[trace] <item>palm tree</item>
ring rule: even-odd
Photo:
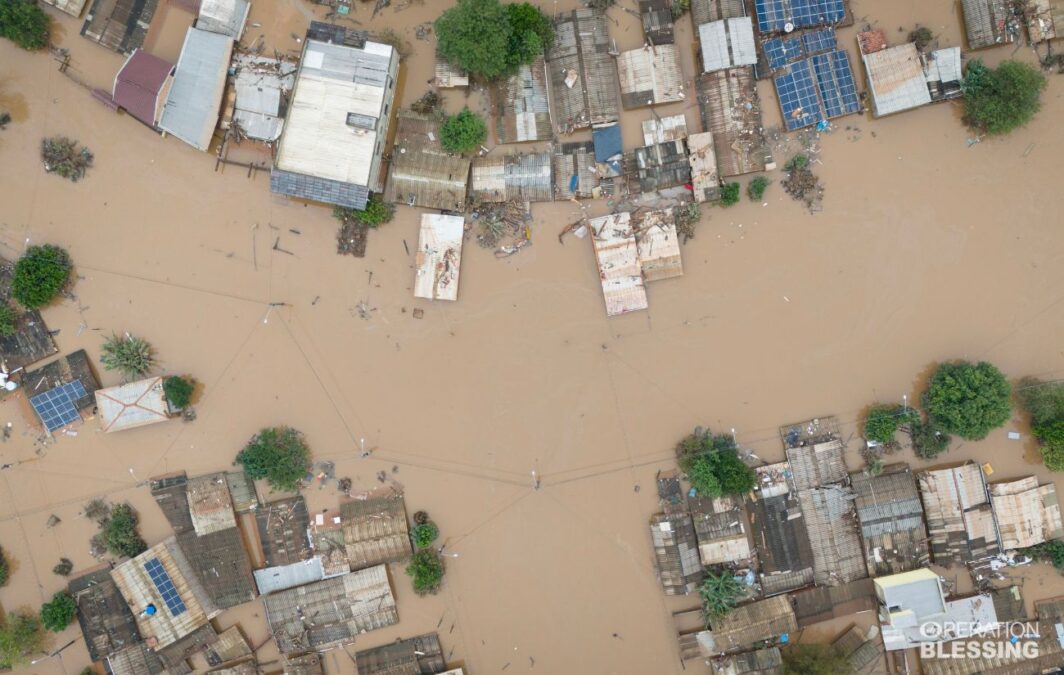
[[[703,604],[703,615],[708,627],[711,620],[721,618],[733,609],[744,590],[742,584],[726,570],[719,573],[707,572],[704,580],[698,591]]]

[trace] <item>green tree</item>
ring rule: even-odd
[[[420,550],[429,547],[437,538],[439,534],[438,526],[431,522],[424,523],[415,525],[411,532],[411,536],[416,548]]]
[[[899,427],[919,420],[919,414],[915,409],[898,406],[878,405],[871,408],[865,420],[864,427],[864,438],[889,446],[896,445],[894,438]]]
[[[718,572],[708,571],[699,589],[699,594],[702,602],[703,616],[707,627],[715,620],[724,617],[733,609],[744,592],[744,586],[729,572],[725,570]]]
[[[679,464],[694,488],[700,493],[710,496],[743,495],[750,491],[756,483],[756,473],[744,464],[739,457],[734,440],[730,435],[722,434],[713,435],[710,431],[697,430],[677,443],[676,450]]]
[[[42,605],[40,613],[43,625],[48,629],[54,632],[62,632],[72,621],[77,611],[77,606],[74,599],[70,593],[64,590],[54,594],[51,601]]]
[[[550,19],[535,6],[526,2],[505,5],[504,7],[511,31],[508,49],[508,71],[515,71],[520,65],[530,63],[550,48],[554,39],[554,32]]]
[[[723,491],[720,482],[714,472],[714,467],[707,456],[695,456],[688,464],[685,472],[692,487],[701,495],[712,497],[719,497],[723,495]]]
[[[13,275],[11,290],[13,297],[26,308],[35,309],[45,306],[53,300],[66,285],[70,275],[71,261],[66,251],[58,246],[50,245],[30,246],[16,264]]]
[[[1033,427],[1034,436],[1040,443],[1040,450],[1045,466],[1053,471],[1064,471],[1064,417],[1038,424]]]
[[[83,147],[79,149],[77,142],[65,137],[58,136],[42,140],[41,155],[46,173],[53,173],[76,182],[86,174],[88,169],[92,166],[94,156],[88,149]]]
[[[793,171],[805,168],[809,165],[809,159],[807,155],[799,153],[795,155],[786,162],[784,167],[786,171]]]
[[[1031,557],[1032,559],[1050,563],[1058,569],[1064,569],[1064,541],[1058,540],[1050,540],[1031,547],[1019,549],[1019,553]]]
[[[9,39],[22,48],[28,50],[37,50],[42,49],[48,45],[49,37],[49,16],[31,0],[0,0],[0,36]]]
[[[513,65],[509,55],[512,31],[507,12],[497,0],[459,0],[455,6],[445,11],[436,21],[434,26],[437,37],[437,51],[447,62],[471,74],[490,79],[506,74]]]
[[[17,313],[7,302],[0,302],[0,336],[5,337],[9,337],[15,334],[16,330]]]
[[[482,117],[465,108],[457,114],[447,117],[440,129],[440,139],[442,147],[449,152],[457,154],[463,154],[477,149],[484,142],[487,132],[486,125]]]
[[[265,478],[272,489],[286,491],[298,490],[311,465],[309,450],[301,433],[287,426],[262,429],[236,457],[235,463],[241,464],[250,477],[255,480]]]
[[[153,350],[149,342],[127,333],[122,336],[113,335],[106,339],[102,347],[101,362],[107,370],[118,370],[128,381],[147,374],[152,368],[154,364]]]
[[[0,549],[0,587],[5,586],[9,580],[10,570],[6,556],[2,549]]]
[[[840,651],[832,645],[815,644],[811,643],[794,645],[784,651],[783,675],[835,675],[852,671],[849,659]]]
[[[915,454],[924,459],[933,459],[948,449],[951,441],[951,437],[935,426],[933,422],[916,419],[910,423],[910,434]]]
[[[1025,63],[1010,60],[1002,62],[996,69],[989,68],[979,59],[974,59],[968,64],[962,84],[965,106],[965,121],[974,128],[992,135],[1004,134],[1023,126],[1033,118],[1040,108],[1040,95],[1046,84],[1045,76],[1037,69]]]
[[[144,552],[148,547],[138,532],[139,517],[135,510],[127,503],[123,503],[112,506],[109,517],[101,524],[101,532],[104,543],[108,551],[117,556],[132,558]]]
[[[767,188],[770,183],[769,179],[765,176],[758,176],[751,180],[747,187],[747,191],[749,198],[753,201],[759,201],[762,199]]]
[[[923,400],[925,408],[931,421],[942,430],[969,440],[980,440],[986,437],[991,430],[1004,424],[1011,415],[1011,387],[1003,374],[992,364],[985,362],[975,364],[964,361],[942,363],[932,376]]]
[[[732,182],[724,185],[721,189],[721,198],[720,202],[722,206],[730,206],[740,202],[740,193],[741,187],[738,182]]]
[[[1031,416],[1032,426],[1046,423],[1057,419],[1064,418],[1064,381],[1048,382],[1031,377],[1025,377],[1018,382],[1016,388],[1016,396],[1021,408]]]
[[[409,564],[405,569],[406,574],[411,577],[414,590],[418,595],[435,594],[441,586],[444,573],[444,564],[438,553],[430,548],[426,548],[415,552]]]
[[[189,405],[194,389],[194,383],[189,379],[178,376],[172,376],[165,379],[163,383],[164,393],[171,406],[176,409],[183,409]]]
[[[39,619],[37,615],[27,611],[21,611],[8,614],[6,622],[0,628],[0,668],[13,668],[24,665],[28,662],[29,657],[44,650],[47,638]]]
[[[374,193],[369,198],[364,209],[358,209],[336,206],[332,215],[343,223],[352,222],[373,229],[391,221],[394,215],[394,206],[384,201],[382,194]]]

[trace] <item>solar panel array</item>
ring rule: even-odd
[[[836,37],[834,28],[829,27],[824,29],[807,32],[801,36],[802,42],[806,53],[811,55],[836,49]]]
[[[817,123],[823,116],[810,68],[809,61],[803,60],[790,65],[786,72],[778,76],[774,80],[784,118],[784,122],[789,130],[795,130]]]
[[[163,567],[158,558],[151,558],[145,564],[145,569],[165,603],[172,616],[177,616],[185,612],[187,608],[177,591],[170,576]]]
[[[763,33],[784,32],[788,23],[795,28],[806,28],[837,23],[844,18],[845,12],[843,0],[755,0],[755,9],[758,20],[759,30]]]
[[[75,403],[87,395],[83,385],[80,381],[74,381],[63,385],[31,398],[30,402],[49,432],[54,431],[77,420],[80,415]]]
[[[828,119],[858,112],[860,108],[854,78],[846,53],[840,49],[828,53],[812,56],[811,60],[816,77],[818,90]]]
[[[805,54],[802,38],[796,36],[788,38],[772,38],[764,40],[762,45],[771,71],[779,70],[787,64],[803,58]]]

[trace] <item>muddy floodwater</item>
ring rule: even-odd
[[[869,403],[915,401],[931,367],[941,359],[989,359],[1011,376],[1064,377],[1064,192],[1060,188],[1064,77],[1053,75],[1033,123],[1003,139],[970,144],[956,104],[935,105],[883,119],[848,116],[820,139],[824,209],[813,216],[784,194],[775,171],[764,202],[706,209],[695,238],[683,247],[684,275],[649,287],[650,310],[607,320],[590,241],[555,236],[580,213],[571,202],[534,205],[533,245],[505,261],[467,241],[457,303],[432,303],[412,298],[419,210],[401,207],[392,223],[371,234],[365,259],[336,255],[336,224],[327,208],[272,197],[266,174],[215,165],[214,158],[103,107],[47,54],[26,54],[5,41],[0,44],[0,103],[15,119],[0,135],[0,253],[16,258],[27,243],[61,243],[76,262],[75,296],[43,310],[63,354],[84,348],[96,361],[104,336],[129,330],[154,344],[162,372],[191,374],[200,384],[197,418],[104,436],[93,420],[44,443],[14,400],[0,403],[0,422],[14,425],[0,449],[0,492],[0,545],[13,565],[12,580],[0,593],[4,610],[38,605],[66,583],[50,570],[62,556],[87,569],[92,525],[78,513],[93,496],[129,502],[140,511],[145,540],[155,544],[171,532],[143,481],[163,472],[224,470],[249,437],[264,425],[288,424],[304,431],[316,459],[331,459],[358,490],[377,486],[381,470],[404,488],[408,510],[429,510],[445,541],[447,577],[439,596],[417,598],[399,565],[391,568],[401,623],[360,637],[350,651],[436,630],[448,654],[471,674],[649,674],[709,672],[700,662],[680,662],[672,613],[695,606],[696,598],[666,598],[656,579],[646,521],[656,510],[655,473],[673,467],[672,444],[698,424],[728,432],[766,461],[783,458],[777,426],[817,416],[839,416],[851,470],[859,469],[857,422]],[[403,105],[420,97],[432,76],[434,40],[417,40],[414,32],[451,2],[394,3],[371,20],[372,3],[357,3],[347,26],[400,30],[414,52],[404,63]],[[943,45],[960,44],[961,22],[953,1],[855,0],[857,23],[873,22],[899,42],[917,22],[933,28]],[[980,443],[959,443],[940,459],[991,461],[998,479],[1032,474],[1054,480],[1039,462],[1025,420],[1018,414]],[[245,44],[265,36],[266,52],[295,50],[310,18],[326,12],[301,0],[253,0]],[[80,22],[48,9],[58,25],[54,41],[71,51],[71,72],[89,87],[109,88],[123,58],[79,36]],[[42,136],[77,138],[96,154],[95,167],[77,184],[43,173],[37,152]],[[145,47],[173,62],[192,15],[163,2]],[[77,674],[89,659],[76,624],[52,640],[55,648],[78,642],[24,672]],[[609,12],[612,33],[623,50],[643,42],[634,2],[623,0]],[[268,638],[261,602],[222,613],[218,628],[238,623],[255,646]],[[1026,601],[1064,593],[1062,578],[1044,567],[1024,567]],[[686,76],[693,80],[695,61],[690,18],[677,28]],[[637,146],[645,109],[623,113],[625,147]],[[692,131],[700,129],[691,83],[689,102],[656,108],[661,115],[683,112]],[[1008,46],[982,52],[985,60],[1034,59],[1030,48]],[[483,95],[447,91],[447,107],[486,108]],[[337,504],[336,489],[306,490],[312,512]],[[337,649],[326,655],[327,672],[354,672],[350,656]],[[838,31],[864,89],[853,27]],[[767,126],[780,123],[775,94],[760,84]],[[546,12],[575,8],[575,0],[538,1]],[[271,642],[258,653],[262,663],[279,658]],[[99,369],[104,386],[119,383],[117,374]],[[594,214],[608,212],[605,200],[589,204]],[[907,451],[894,457],[927,467]]]

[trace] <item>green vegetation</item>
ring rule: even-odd
[[[910,432],[914,453],[924,459],[933,459],[948,449],[952,439],[949,435],[937,427],[930,421],[924,421],[917,419],[910,422]]]
[[[394,206],[384,201],[382,194],[375,193],[370,196],[365,208],[361,210],[338,206],[334,208],[333,214],[335,218],[345,224],[350,222],[373,229],[391,221],[394,215]]]
[[[671,7],[672,16],[674,20],[677,20],[687,13],[690,9],[691,0],[673,0]]]
[[[9,564],[5,554],[1,548],[0,550],[0,587],[5,586],[9,580],[10,572]]]
[[[46,173],[53,173],[76,182],[83,177],[91,166],[94,158],[92,153],[86,148],[78,148],[78,142],[65,137],[58,136],[42,140],[41,155]]]
[[[797,154],[787,161],[784,167],[786,171],[792,171],[808,167],[809,163],[809,159],[807,155],[803,154]]]
[[[1026,125],[1040,109],[1040,95],[1046,84],[1046,78],[1039,70],[1025,63],[1010,60],[1002,62],[996,69],[989,68],[979,59],[974,59],[968,64],[962,83],[965,106],[964,120],[967,124],[979,131],[994,135],[1004,134]]]
[[[129,381],[146,374],[152,369],[154,362],[151,344],[140,338],[127,333],[123,336],[113,335],[106,339],[102,347],[101,362],[107,370],[117,370]]]
[[[853,672],[848,658],[832,645],[815,644],[814,643],[793,645],[784,651],[783,675],[835,675],[839,673]]]
[[[740,191],[741,187],[738,182],[733,182],[727,183],[721,188],[721,197],[720,202],[722,206],[730,206],[739,202],[740,198]]]
[[[46,628],[54,632],[62,632],[72,621],[77,611],[77,606],[73,597],[66,590],[55,592],[51,601],[42,605],[40,613],[41,621]]]
[[[17,313],[7,302],[0,302],[0,337],[8,337],[12,335],[16,332],[16,327]]]
[[[22,611],[8,614],[6,622],[0,628],[0,669],[13,668],[24,665],[29,661],[29,657],[44,650],[47,638],[38,616],[28,611]]]
[[[897,445],[894,438],[897,431],[903,424],[910,424],[915,421],[919,421],[919,414],[915,409],[898,406],[877,405],[870,409],[864,424],[864,438],[888,446],[893,447]]]
[[[1040,444],[1040,450],[1045,466],[1054,471],[1064,471],[1064,382],[1045,382],[1029,376],[1020,380],[1016,388],[1016,394],[1021,408],[1031,416],[1031,426],[1033,434]]]
[[[942,363],[932,376],[929,387],[923,397],[923,405],[931,421],[941,430],[969,440],[982,440],[993,429],[1004,424],[1011,415],[1011,387],[1003,374],[992,364],[985,362],[975,364],[964,361]]]
[[[235,463],[241,464],[250,477],[255,480],[265,478],[273,490],[296,491],[311,466],[309,450],[302,435],[296,430],[286,426],[263,429],[251,439],[245,448],[237,455]]]
[[[0,0],[0,36],[10,40],[20,47],[27,50],[39,50],[47,46],[49,41],[49,26],[50,20],[47,14],[31,0]]]
[[[747,194],[752,201],[759,201],[762,199],[770,181],[766,176],[758,176],[751,180],[747,187]]]
[[[414,590],[418,595],[435,594],[441,586],[444,573],[444,565],[442,559],[437,552],[429,548],[416,551],[405,570],[407,575],[411,577]]]
[[[929,28],[921,26],[911,32],[909,36],[909,41],[915,43],[916,48],[921,51],[929,45],[934,39],[934,34]]]
[[[744,464],[738,455],[734,440],[730,435],[714,435],[707,431],[696,430],[696,432],[683,439],[677,446],[676,450],[680,467],[687,475],[692,487],[699,493],[707,496],[716,497],[727,495],[744,495],[752,489],[756,482],[756,473]]]
[[[1053,471],[1064,471],[1064,420],[1060,419],[1040,425],[1034,427],[1034,434],[1040,443],[1040,451],[1045,466]]]
[[[37,309],[50,303],[65,287],[69,278],[72,265],[67,252],[62,248],[52,245],[30,246],[16,264],[13,275],[11,290],[13,297],[22,305],[30,309]]]
[[[706,570],[706,575],[699,589],[699,593],[703,607],[703,617],[707,626],[714,620],[725,616],[733,609],[744,592],[743,585],[727,570],[716,572]]]
[[[443,148],[448,152],[458,154],[463,154],[477,149],[485,140],[487,133],[485,120],[465,107],[460,113],[447,117],[440,129],[440,141]]]
[[[1032,559],[1050,563],[1058,569],[1064,569],[1064,541],[1060,540],[1050,540],[1043,543],[1023,549],[1019,549],[1019,553],[1031,557]]]
[[[132,558],[145,551],[148,547],[137,531],[139,520],[138,515],[128,503],[113,505],[108,516],[101,524],[101,532],[103,543],[108,551],[116,556]]]
[[[189,405],[194,389],[194,384],[190,379],[178,376],[172,376],[165,379],[163,383],[164,392],[165,396],[172,408],[180,410],[185,408]]]
[[[415,546],[418,550],[428,548],[438,538],[439,532],[438,527],[433,523],[429,521],[424,523],[418,524],[412,529],[411,534],[412,539]]]
[[[488,80],[514,73],[520,65],[530,63],[553,44],[554,34],[550,20],[536,7],[528,3],[503,5],[497,0],[459,0],[457,5],[446,11],[434,23],[438,41],[438,52],[449,63],[471,74]]]

